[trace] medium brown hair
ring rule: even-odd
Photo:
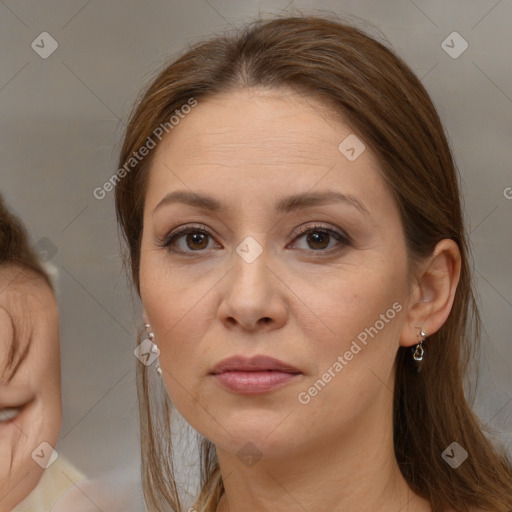
[[[19,266],[20,270],[27,268],[44,277],[50,287],[52,286],[51,282],[39,259],[30,244],[28,235],[24,226],[18,217],[11,213],[7,208],[2,197],[0,195],[0,265],[10,264]]]
[[[145,92],[132,113],[120,155],[119,167],[123,166],[154,131],[192,97],[200,103],[215,94],[252,87],[287,88],[318,99],[331,108],[377,154],[381,172],[393,193],[400,208],[410,261],[418,261],[432,254],[436,244],[443,239],[453,239],[459,246],[461,257],[461,273],[451,313],[442,328],[428,339],[428,355],[421,373],[413,372],[410,349],[401,346],[397,352],[394,397],[394,437],[395,455],[402,473],[412,490],[429,501],[433,510],[439,512],[452,508],[461,512],[477,507],[500,512],[512,510],[512,466],[504,450],[498,451],[484,434],[482,425],[465,398],[464,385],[479,337],[479,317],[472,289],[468,244],[464,227],[457,174],[449,146],[437,112],[423,85],[404,62],[383,44],[356,28],[326,17],[298,16],[252,22],[233,33],[197,43],[160,73]],[[144,493],[150,511],[182,511],[173,470],[170,436],[170,402],[167,396],[158,400],[153,373],[145,365],[138,364],[138,376]],[[135,286],[140,296],[139,271],[145,189],[154,151],[128,171],[116,186],[116,214],[128,249],[127,260]],[[224,490],[214,446],[204,438],[201,447],[201,492],[195,506],[199,510],[213,512]],[[454,440],[468,452],[470,458],[453,470],[440,455]]]

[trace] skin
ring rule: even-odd
[[[203,99],[156,148],[146,194],[141,252],[140,287],[145,319],[150,323],[159,347],[163,382],[173,403],[190,425],[215,444],[226,491],[219,504],[217,512],[330,510],[335,511],[430,511],[430,505],[410,491],[398,468],[393,452],[392,415],[394,360],[398,347],[416,345],[420,326],[430,335],[440,328],[449,314],[460,272],[460,256],[455,242],[442,240],[428,259],[412,266],[407,251],[398,207],[378,171],[378,160],[369,147],[353,162],[339,152],[338,146],[353,130],[338,119],[334,119],[316,99],[304,98],[288,90],[245,90]],[[299,368],[303,374],[283,387],[261,395],[242,395],[224,389],[209,373],[217,362],[234,354],[274,356]],[[298,401],[298,394],[309,389],[350,347],[357,335],[376,322],[396,302],[403,309],[305,406]],[[364,214],[350,203],[332,202],[277,215],[273,205],[285,195],[328,190],[353,195],[369,212]],[[155,209],[165,195],[177,189],[212,195],[224,205],[224,210],[215,213],[177,202]],[[175,227],[202,225],[210,234],[205,240],[183,236],[174,242],[175,253],[160,244]],[[298,228],[318,225],[348,234],[352,242],[343,246],[333,236],[318,240],[296,232]],[[250,264],[238,255],[235,248],[249,235],[259,243],[263,252]],[[262,457],[249,468],[236,453],[250,442]]]
[[[61,426],[62,414],[60,379],[59,331],[57,305],[52,291],[44,279],[33,271],[8,265],[0,267],[0,368],[4,369],[7,361],[7,354],[13,338],[13,322],[17,332],[21,351],[29,347],[28,355],[21,364],[10,383],[6,383],[5,374],[0,375],[0,419],[5,418],[1,413],[6,408],[23,406],[18,415],[10,422],[0,421],[0,512],[7,512],[25,498],[34,488],[43,474],[43,470],[30,455],[44,441],[55,447]]]

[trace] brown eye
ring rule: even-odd
[[[302,231],[296,240],[303,238],[306,242],[307,246],[306,248],[302,247],[301,249],[308,250],[315,252],[329,253],[350,244],[349,238],[341,233],[332,229],[321,226],[314,226]],[[334,239],[334,249],[331,245],[329,249],[329,245]]]
[[[306,238],[307,242],[311,248],[316,249],[325,249],[329,244],[330,238],[330,234],[323,232],[317,231],[315,232],[308,233]]]
[[[207,234],[199,232],[195,232],[187,234],[185,239],[187,246],[193,250],[204,249],[208,245],[207,240]],[[204,243],[206,239],[206,244]]]
[[[191,226],[187,227],[185,226],[174,231],[169,234],[162,246],[172,252],[183,253],[200,252],[205,250],[208,246],[209,239],[212,236],[205,229]]]

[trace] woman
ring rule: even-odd
[[[84,476],[60,457],[54,449],[60,430],[62,415],[58,312],[51,281],[29,244],[27,236],[19,220],[8,211],[0,197],[0,413],[0,511],[5,512],[18,505],[15,510],[21,512],[46,511],[78,481]]]
[[[463,380],[473,344],[478,340],[478,314],[472,292],[468,252],[455,167],[439,117],[425,89],[408,67],[386,47],[354,28],[322,17],[293,17],[253,23],[237,33],[199,43],[163,70],[148,88],[131,117],[120,156],[116,190],[116,212],[127,246],[131,276],[142,302],[148,336],[138,348],[139,393],[145,497],[150,511],[183,511],[173,470],[170,418],[171,403],[203,438],[201,491],[193,509],[207,512],[319,510],[512,511],[512,468],[508,457],[483,436],[481,424],[464,397]]]

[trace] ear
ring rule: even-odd
[[[433,253],[420,267],[415,276],[408,309],[407,319],[400,336],[400,346],[411,346],[417,344],[419,333],[422,328],[428,337],[438,331],[446,321],[452,308],[456,290],[460,277],[461,259],[458,245],[453,240],[443,239],[436,246]]]

